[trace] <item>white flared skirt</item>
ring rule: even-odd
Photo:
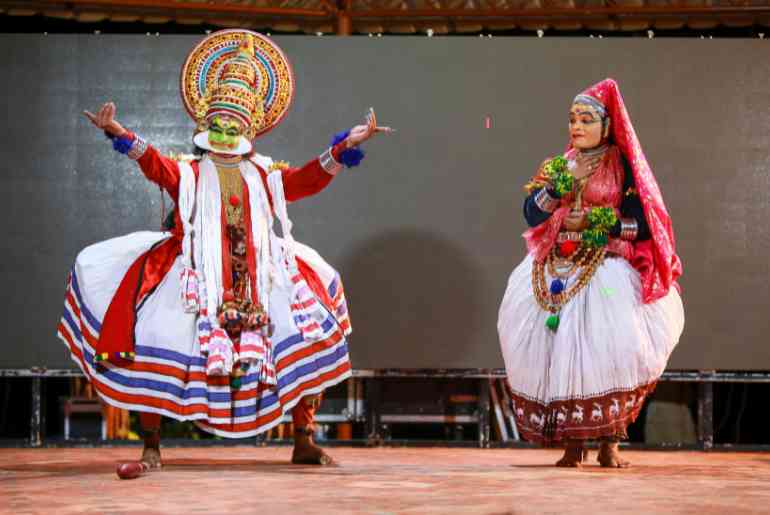
[[[143,302],[137,313],[135,329],[135,359],[124,366],[94,360],[95,350],[105,313],[125,273],[135,260],[155,244],[168,237],[168,233],[140,232],[91,245],[80,253],[69,276],[64,313],[58,328],[58,335],[68,348],[72,357],[108,404],[121,408],[155,413],[181,420],[192,420],[205,430],[221,436],[238,438],[256,435],[281,422],[284,416],[303,396],[317,394],[351,375],[346,338],[350,327],[342,284],[337,274],[314,250],[297,243],[296,252],[319,276],[333,303],[322,325],[323,335],[316,341],[307,343],[293,321],[290,306],[291,284],[275,283],[270,294],[270,319],[276,326],[272,339],[277,385],[270,387],[259,381],[257,373],[248,373],[237,390],[231,389],[228,377],[206,376],[206,361],[201,353],[196,331],[196,315],[184,312],[181,301],[181,255],[157,287]]]
[[[561,309],[559,327],[555,332],[545,326],[550,313],[539,306],[532,289],[532,257],[528,255],[511,274],[499,312],[498,330],[515,416],[521,433],[528,439],[544,443],[570,438],[590,439],[605,436],[624,436],[627,425],[636,418],[647,395],[652,391],[683,331],[684,315],[681,299],[677,290],[673,287],[665,297],[647,305],[642,302],[640,277],[637,271],[622,257],[609,257],[599,266],[589,284]]]

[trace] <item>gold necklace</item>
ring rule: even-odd
[[[222,202],[225,207],[226,220],[228,225],[238,225],[242,222],[243,208],[243,181],[241,176],[239,167],[233,167],[223,166],[215,161],[219,182]]]

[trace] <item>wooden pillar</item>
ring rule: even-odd
[[[336,0],[337,28],[337,36],[349,36],[353,33],[352,22],[352,18],[350,15],[352,4],[352,0]]]
[[[337,15],[337,36],[350,36],[352,33],[352,19],[348,13],[344,10],[340,10]]]

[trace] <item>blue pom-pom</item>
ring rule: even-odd
[[[563,292],[564,288],[564,283],[559,279],[554,279],[551,283],[550,287],[550,291],[552,295],[557,295]]]
[[[349,148],[340,153],[340,159],[343,164],[349,168],[352,167],[358,166],[363,159],[365,155],[361,149],[357,147]]]
[[[126,137],[116,137],[112,139],[113,143],[113,149],[123,154],[127,154],[130,150],[132,146],[133,142],[132,140]]]
[[[344,150],[340,154],[340,160],[347,168],[358,166],[366,155],[358,146]],[[344,141],[349,135],[350,131],[348,130],[335,134],[331,141],[331,146],[334,146]]]
[[[334,146],[343,141],[349,136],[350,131],[348,130],[335,134],[333,137],[331,141],[331,146]]]

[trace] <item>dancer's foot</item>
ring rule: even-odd
[[[583,461],[588,460],[588,450],[584,448],[584,442],[581,440],[571,440],[567,442],[564,454],[561,459],[557,461],[555,465],[558,467],[569,467],[573,468],[580,467]]]
[[[602,467],[613,468],[627,468],[631,466],[630,462],[621,458],[619,451],[619,445],[617,441],[602,441],[600,445],[599,454],[598,452],[597,460]]]
[[[333,463],[332,458],[313,442],[312,437],[313,431],[311,426],[300,428],[295,428],[294,437],[294,447],[292,457],[292,463],[296,464],[315,465],[329,465]]]
[[[146,464],[150,470],[155,469],[159,469],[162,467],[161,456],[159,448],[151,447],[145,447],[143,450],[142,456],[140,460],[141,462]]]
[[[146,464],[149,470],[160,469],[162,465],[160,450],[160,428],[155,429],[142,429],[144,444],[144,448],[140,462]]]

